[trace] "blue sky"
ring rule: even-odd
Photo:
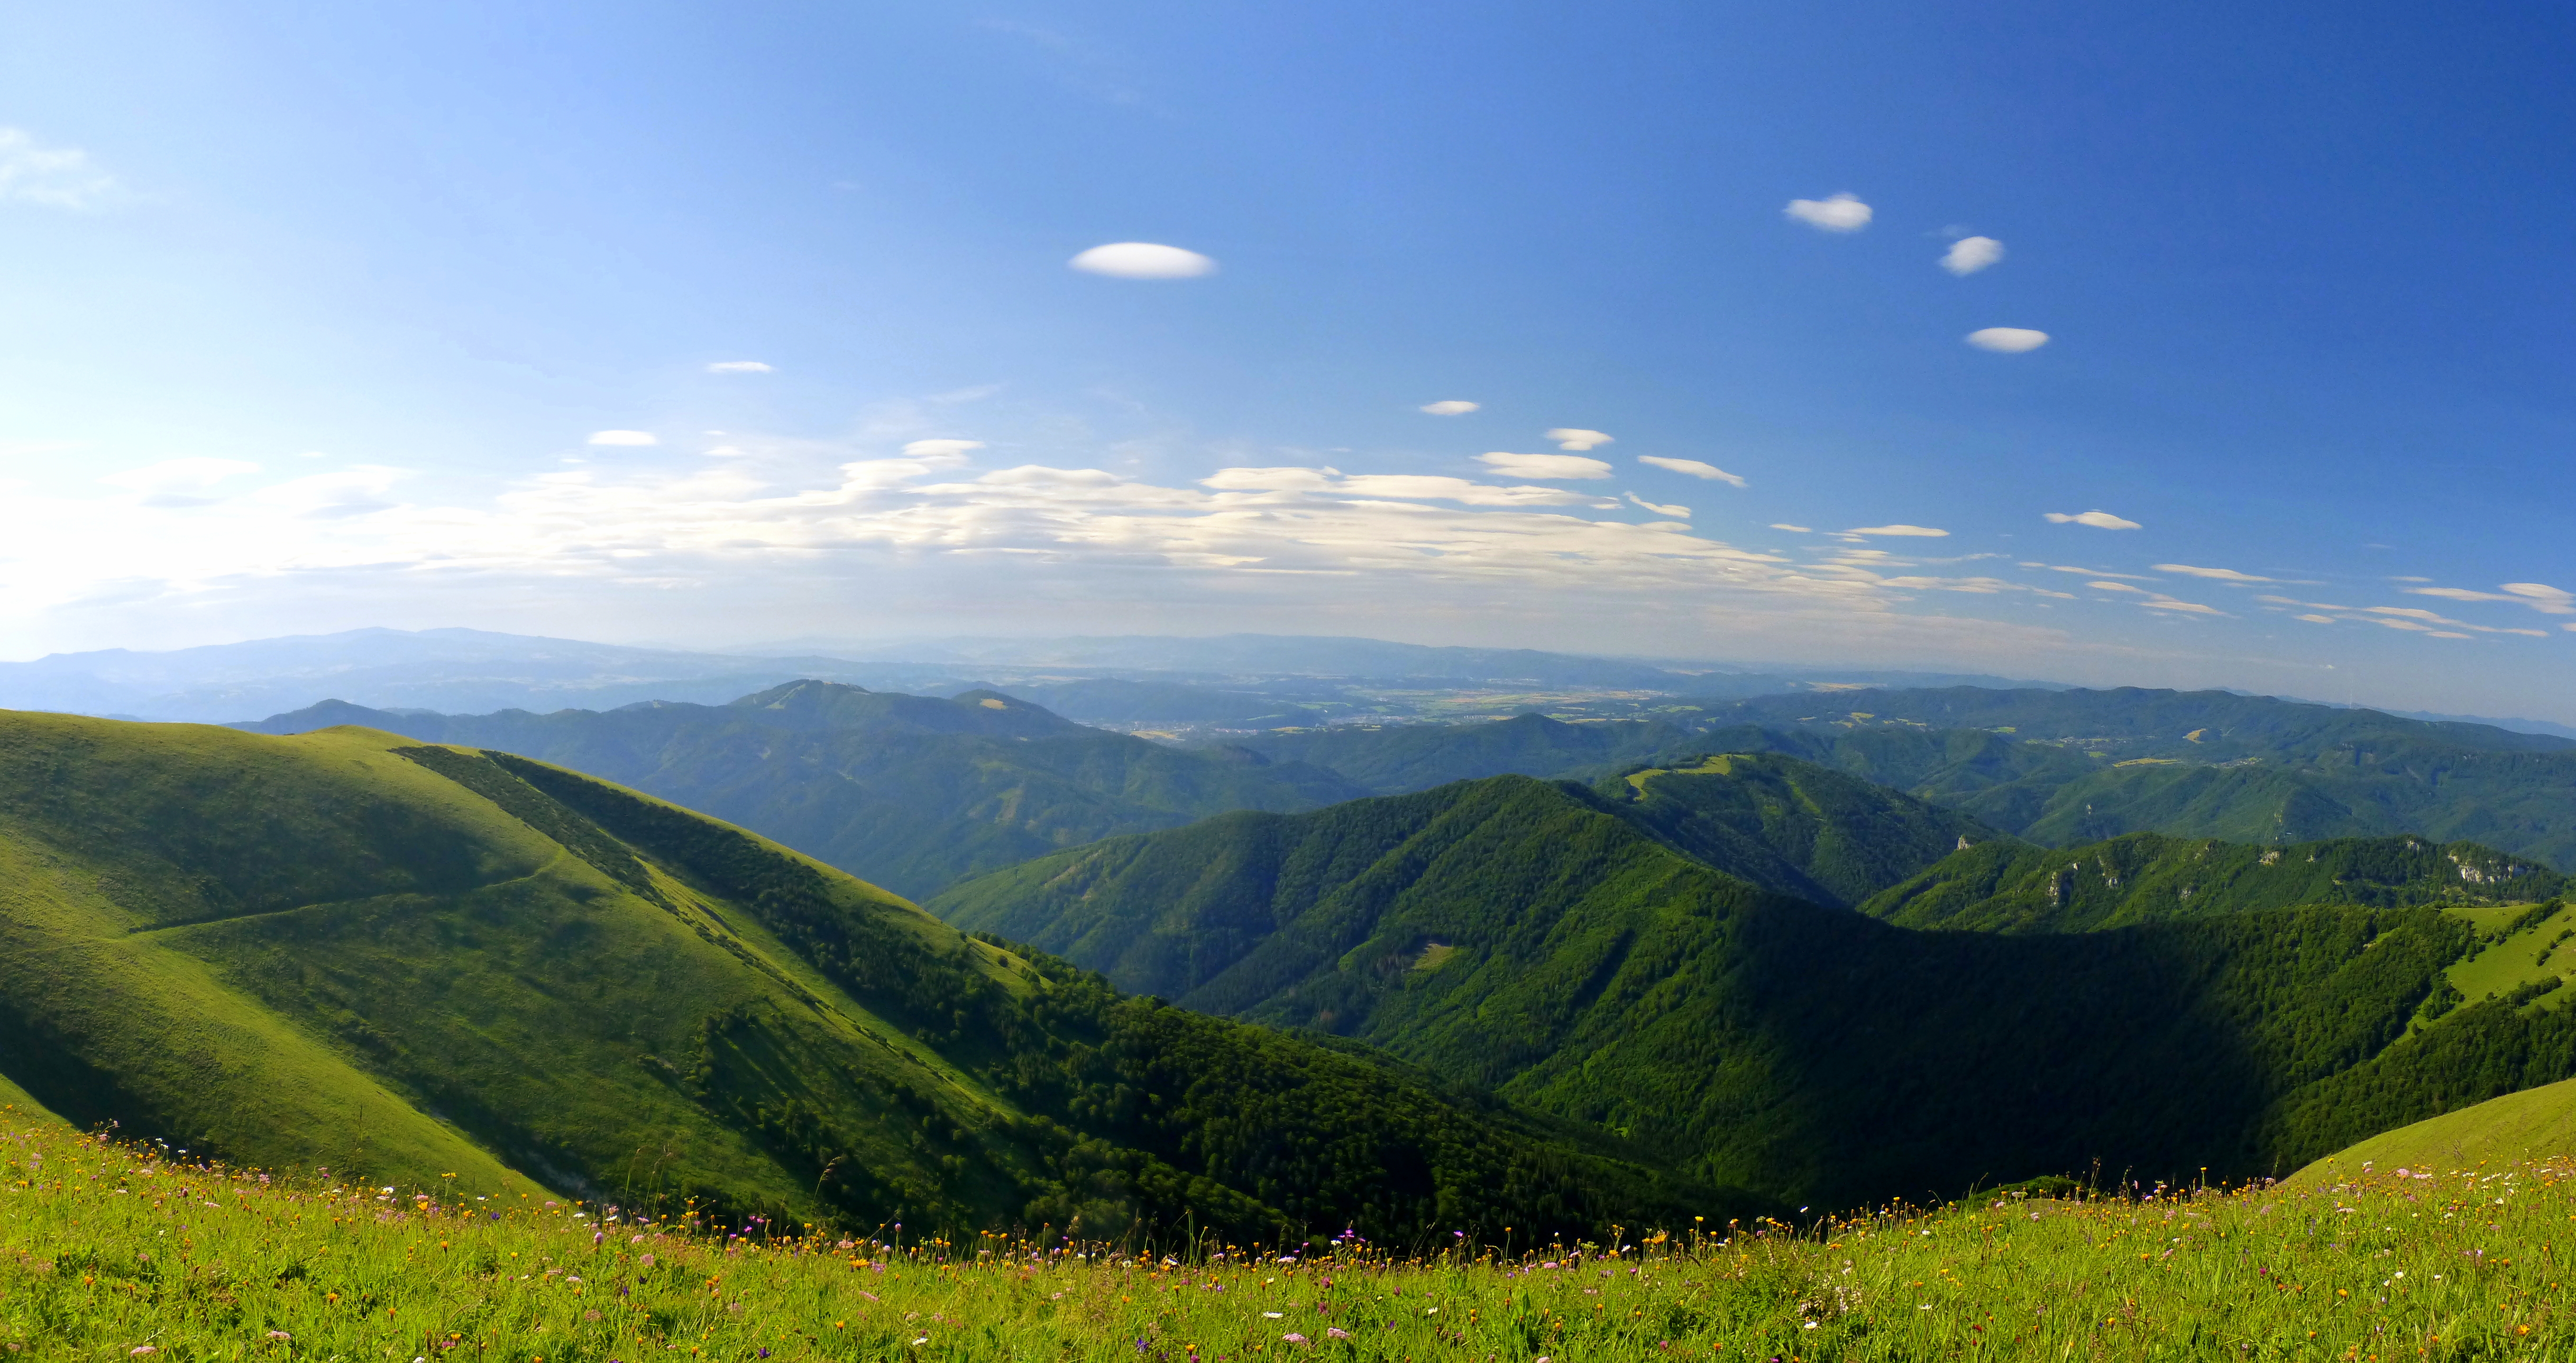
[[[950,633],[1278,630],[1685,657],[1909,664],[2570,719],[2569,389],[2569,21],[2540,7],[1899,5],[158,5],[109,2],[0,17],[0,653],[166,646],[364,625],[450,625],[695,644]],[[1068,268],[1078,252],[1119,241],[1169,244],[1215,262],[1193,278],[1129,279]],[[1940,261],[1964,237],[2000,242],[2000,260],[1961,275]],[[1968,345],[1986,327],[2047,334],[2019,354]]]

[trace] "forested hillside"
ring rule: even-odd
[[[1185,751],[1072,723],[1034,705],[986,691],[939,699],[806,680],[716,706],[656,702],[609,711],[504,712],[472,716],[376,712],[331,703],[245,727],[279,735],[355,723],[420,739],[494,748],[568,766],[727,819],[900,893],[925,897],[963,876],[1119,833],[1171,827],[1233,809],[1302,810],[1365,793],[1333,773],[1238,750]]]
[[[1276,760],[1330,768],[1376,794],[1400,794],[1461,780],[1505,774],[1551,777],[1588,767],[1646,762],[1678,751],[1692,742],[1691,727],[1659,721],[1621,720],[1573,724],[1532,713],[1506,720],[1464,724],[1346,725],[1255,735],[1241,740],[1241,745]]]
[[[1679,852],[1760,887],[1835,906],[1850,906],[1917,873],[1960,848],[1993,842],[2003,835],[1965,816],[1895,790],[1804,761],[1775,754],[1720,754],[1677,768],[1646,768],[1599,784],[1623,818]]]
[[[1963,850],[1863,903],[1860,911],[1904,927],[2016,932],[2089,931],[2162,920],[2315,904],[2380,906],[2525,904],[2564,894],[2567,879],[2547,867],[2466,842],[2443,845],[2412,837],[2332,840],[2270,847],[2134,833],[2074,849],[2045,849],[2017,843],[1994,843]]]
[[[962,885],[933,906],[952,920],[1023,936],[1211,1013],[1330,1031],[1372,1042],[1440,1073],[1685,1154],[1700,1175],[1830,1205],[1894,1193],[2105,1166],[2177,1175],[2282,1173],[2351,1138],[2576,1069],[2558,1013],[2526,1013],[2522,997],[2446,1008],[2445,971],[2478,945],[2472,925],[2439,909],[2315,905],[2156,921],[2123,931],[2068,934],[1920,933],[1762,890],[1684,857],[1624,818],[1615,797],[1513,776],[1290,816],[1239,815],[1077,850]]]
[[[1974,728],[2022,750],[1980,781],[1933,786],[1899,764],[1872,773],[1840,760],[1828,763],[1933,798],[2030,841],[2066,846],[2137,832],[2267,843],[2412,833],[2438,842],[2471,841],[2557,866],[2576,865],[2576,741],[2463,722],[2437,722],[2222,692],[1945,689],[1758,698],[1710,710],[1758,729],[1790,728],[1819,740]],[[1723,727],[1709,739],[1807,753],[1804,745]]]
[[[872,1226],[909,1215],[927,1227],[1067,1223],[1109,1235],[1144,1222],[1274,1236],[1284,1228],[1408,1235],[1458,1226],[1641,1224],[1736,1201],[1671,1177],[1593,1135],[1438,1086],[1393,1063],[1123,996],[1066,966],[969,939],[894,896],[736,829],[549,764],[351,728],[283,739],[220,729],[0,713],[0,1075],[62,1117],[270,1168],[301,1167],[487,1193],[536,1187],[641,1206]]]
[[[1756,723],[1900,722],[1931,728],[1984,728],[2028,740],[2110,750],[2118,758],[2165,756],[2212,762],[2244,757],[2311,758],[2359,744],[2403,738],[2455,750],[2499,752],[2576,752],[2576,740],[2524,733],[2472,722],[2404,719],[2378,712],[2219,691],[2183,691],[2129,687],[2099,690],[1948,688],[1874,689],[1757,697],[1729,703],[1712,711]]]

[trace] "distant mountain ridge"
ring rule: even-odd
[[[2003,841],[1961,850],[1859,905],[1865,914],[1905,927],[2014,932],[2095,931],[2163,920],[2326,903],[2344,903],[2380,908],[2432,905],[2487,906],[2544,901],[2567,893],[2569,879],[2550,868],[2467,842],[2439,845],[2411,836],[2333,840],[2268,847],[2141,833],[2065,850]]]
[[[1308,809],[1366,793],[1332,772],[1237,751],[1185,751],[1072,723],[1036,706],[994,692],[973,691],[943,700],[805,679],[714,706],[652,701],[611,711],[504,712],[474,716],[385,712],[332,703],[240,727],[279,735],[350,723],[428,741],[498,749],[563,765],[723,817],[904,894],[926,896],[966,875],[1118,833],[1175,826],[1229,809]]]
[[[1174,831],[1115,839],[965,882],[930,905],[949,921],[1040,944],[1195,1010],[1358,1037],[1441,1074],[1674,1151],[1697,1176],[1823,1205],[2105,1166],[2176,1177],[2284,1173],[2361,1135],[2576,1069],[2576,1010],[2527,1011],[2528,998],[2444,1003],[2445,973],[2478,945],[2477,928],[2440,909],[2315,905],[2152,919],[2118,932],[1917,932],[1765,890],[1680,852],[1641,827],[1615,791],[1504,775],[1288,816],[1233,814]],[[1783,804],[1762,788],[1791,768],[1776,758],[1746,765],[1744,798],[1693,801],[1770,850],[1822,844],[1768,820]],[[1948,854],[2059,859],[2067,854],[2000,843]],[[1641,797],[1675,777],[1646,774]]]
[[[2265,844],[2414,833],[2437,842],[2470,841],[2555,865],[2576,865],[2576,742],[2485,725],[2419,721],[2360,710],[2217,692],[2038,690],[1820,691],[1669,707],[1656,719],[1569,724],[1534,714],[1487,725],[1358,727],[1252,736],[1245,747],[1331,767],[1384,794],[1505,772],[1585,780],[1727,752],[1779,752],[1905,791],[2028,841],[2065,847],[2139,831]]]

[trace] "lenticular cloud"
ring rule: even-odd
[[[1093,274],[1132,279],[1174,279],[1198,277],[1214,273],[1218,262],[1199,253],[1167,245],[1139,242],[1122,242],[1093,247],[1071,258],[1070,267]]]
[[[2025,353],[2046,345],[2051,339],[2048,333],[2032,329],[2009,327],[1989,327],[1970,333],[1965,339],[1969,345],[1996,353]]]

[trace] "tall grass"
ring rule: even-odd
[[[173,1160],[168,1153],[41,1126],[0,1137],[0,1349],[24,1358],[409,1360],[984,1359],[1239,1363],[1295,1358],[1581,1363],[1592,1359],[2271,1359],[2562,1358],[2576,1355],[2558,1240],[2576,1234],[2576,1165],[2357,1172],[2348,1181],[2266,1189],[2143,1189],[2135,1198],[1992,1196],[1932,1211],[1894,1209],[1812,1225],[1606,1231],[1600,1243],[1364,1245],[1346,1237],[1328,1247],[1110,1246],[1061,1235],[931,1234],[889,1225],[861,1241],[824,1239],[803,1227],[634,1222],[614,1208],[540,1199],[444,1196],[440,1188],[362,1187]]]

